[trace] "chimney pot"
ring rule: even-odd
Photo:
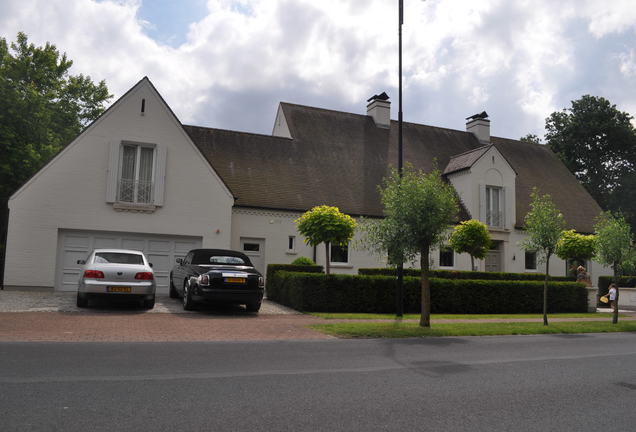
[[[383,91],[381,94],[373,96],[366,101],[368,102],[367,109],[367,115],[372,117],[377,127],[384,128],[390,128],[390,103],[388,95]]]
[[[473,133],[482,144],[490,144],[490,120],[488,120],[488,115],[484,110],[483,112],[466,118],[467,121],[466,126],[466,131]]]

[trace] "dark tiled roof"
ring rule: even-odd
[[[470,168],[478,159],[486,153],[491,146],[487,145],[473,150],[468,151],[458,155],[452,156],[449,162],[443,172],[444,175]]]
[[[304,211],[316,205],[324,204],[337,206],[344,212],[354,215],[382,216],[382,207],[377,188],[389,171],[389,166],[397,166],[398,122],[392,121],[389,129],[376,127],[372,118],[368,116],[283,103],[282,108],[293,139],[191,126],[183,126],[195,143],[237,198],[235,205],[240,206]],[[580,231],[591,232],[593,220],[601,210],[596,203],[549,149],[543,146],[493,137],[492,142],[517,172],[517,226],[522,226],[523,218],[529,207],[529,194],[533,185],[538,186],[542,193],[550,193],[563,212],[569,225]],[[427,172],[437,168],[442,169],[452,164],[464,164],[485,148],[471,133],[405,122],[403,126],[404,148],[404,161]],[[465,219],[471,217],[462,205],[460,218]]]
[[[516,184],[516,226],[523,227],[524,218],[530,207],[530,197],[533,187],[537,187],[541,194],[549,194],[564,216],[568,228],[573,228],[582,233],[593,233],[595,220],[601,212],[601,208],[574,176],[548,147],[543,145],[496,137],[492,137],[491,141],[507,160],[517,173]]]

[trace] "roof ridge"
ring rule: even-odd
[[[278,103],[286,105],[303,108],[306,108],[314,110],[334,113],[339,114],[344,114],[349,116],[364,117],[370,117],[369,115],[350,112],[325,108],[306,105],[293,103],[289,102],[281,101]],[[422,123],[418,123],[410,121],[403,121],[403,124],[414,125],[414,126],[425,127],[435,129],[446,130],[454,132],[458,132],[464,134],[470,134],[470,132],[464,130],[438,126],[430,125]],[[396,123],[399,121],[394,119],[390,119],[391,123]]]
[[[273,135],[264,134],[251,132],[239,131],[227,129],[217,128],[210,127],[204,126],[189,125],[183,124],[183,127],[196,128],[214,131],[228,132],[236,134],[240,134],[256,136],[263,137],[278,139],[289,141],[293,141],[293,138],[284,137]]]
[[[495,145],[493,144],[487,144],[489,145],[485,145],[460,153],[451,156],[450,159],[454,159],[454,158],[462,156],[470,153],[475,152],[479,150],[486,150],[491,147]]]

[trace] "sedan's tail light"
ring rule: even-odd
[[[84,279],[102,279],[104,278],[104,274],[102,271],[96,270],[85,270],[84,275],[83,274]]]
[[[139,272],[135,274],[135,279],[140,280],[152,280],[154,279],[153,274],[152,272]]]

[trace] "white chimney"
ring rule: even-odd
[[[378,95],[374,95],[366,101],[369,102],[367,106],[367,115],[372,117],[377,127],[386,128],[390,128],[390,103],[388,95],[384,92]]]
[[[467,132],[473,133],[478,139],[481,143],[486,144],[490,144],[490,120],[488,120],[488,115],[484,110],[483,112],[466,118],[467,122],[466,127]]]

